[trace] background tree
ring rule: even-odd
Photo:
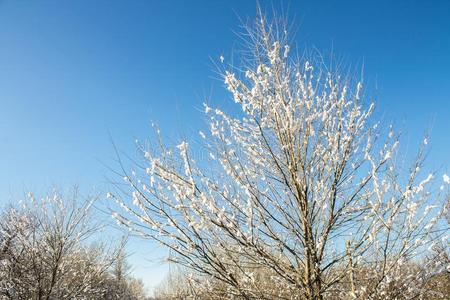
[[[87,201],[80,200],[76,189],[71,196],[63,196],[57,192],[39,199],[30,194],[29,199],[17,207],[13,206],[3,212],[0,221],[0,299],[120,299],[118,298],[107,298],[106,294],[115,288],[120,289],[115,284],[111,285],[111,268],[117,261],[123,251],[124,244],[111,245],[101,241],[94,241],[102,230],[104,226],[92,218],[92,210],[95,199],[90,197]],[[145,299],[142,292],[139,297],[119,298],[122,299]],[[127,280],[124,275],[123,281]]]
[[[130,271],[131,267],[127,261],[127,256],[124,248],[120,248],[118,253],[112,265],[111,271],[106,282],[106,292],[104,296],[105,299],[111,300],[115,299],[120,300],[137,300],[146,299],[146,294],[144,286],[141,280],[134,278],[130,275]]]
[[[120,192],[108,194],[122,207],[114,216],[120,224],[171,249],[173,261],[192,270],[188,279],[211,298],[228,298],[236,296],[246,299],[331,299],[336,298],[374,299],[426,297],[426,283],[435,270],[419,262],[425,259],[427,248],[448,233],[448,226],[439,220],[445,209],[443,193],[432,184],[435,173],[422,174],[427,138],[423,141],[412,164],[406,167],[398,153],[399,137],[387,124],[370,121],[374,106],[363,101],[362,83],[341,75],[323,64],[292,57],[284,23],[269,24],[261,15],[244,36],[249,45],[250,56],[242,66],[229,66],[221,56],[224,83],[242,112],[231,115],[205,105],[205,112],[209,120],[209,133],[200,132],[209,155],[206,161],[197,161],[186,140],[175,147],[165,144],[157,129],[154,143],[139,146],[144,158],[130,174],[124,170],[124,179],[133,188],[130,196]]]

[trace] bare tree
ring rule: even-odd
[[[171,249],[173,261],[192,270],[189,280],[203,287],[209,298],[278,299],[388,299],[407,299],[425,297],[424,287],[431,270],[418,262],[424,259],[428,247],[448,233],[448,226],[439,221],[444,210],[442,192],[432,184],[435,173],[422,174],[427,138],[423,141],[412,164],[406,168],[398,154],[399,135],[384,124],[371,121],[374,105],[363,102],[362,84],[341,76],[320,63],[291,58],[287,35],[287,27],[282,24],[269,24],[262,15],[244,36],[250,47],[251,56],[243,66],[228,66],[221,56],[224,83],[242,112],[232,115],[205,105],[205,112],[209,120],[209,133],[200,132],[209,159],[198,161],[186,140],[175,147],[165,144],[156,128],[155,143],[139,146],[143,159],[130,174],[124,171],[124,179],[133,189],[129,198],[120,192],[107,194],[122,207],[113,215],[120,224]],[[224,287],[219,290],[213,288],[218,282]]]

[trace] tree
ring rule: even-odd
[[[444,193],[433,188],[434,173],[422,175],[422,171],[428,140],[423,141],[412,164],[406,168],[398,152],[400,137],[390,126],[370,120],[375,105],[364,103],[362,84],[341,76],[323,65],[291,57],[286,26],[268,23],[262,15],[244,37],[248,38],[251,56],[244,66],[227,66],[222,58],[224,83],[242,112],[232,115],[205,105],[205,112],[209,120],[209,134],[200,132],[209,155],[206,161],[197,161],[186,140],[174,147],[165,144],[157,128],[154,143],[149,146],[139,145],[143,158],[130,175],[124,169],[124,178],[132,190],[131,197],[120,192],[108,194],[122,207],[114,215],[118,222],[143,236],[157,241],[174,253],[171,260],[193,271],[189,278],[193,283],[200,282],[211,298],[278,299],[373,299],[426,297],[426,280],[435,273],[435,269],[419,263],[424,259],[428,247],[448,233],[448,227],[439,220],[444,211]]]
[[[147,299],[145,289],[142,281],[137,279],[130,276],[130,266],[127,261],[127,257],[125,253],[125,249],[121,248],[118,253],[112,266],[110,274],[107,279],[105,286],[105,293],[103,299],[108,300],[112,300],[116,299],[121,300],[143,300]]]
[[[97,235],[102,228],[98,222],[94,222],[91,217],[93,204],[95,199],[89,199],[85,201],[79,199],[76,189],[71,197],[64,197],[57,192],[39,199],[30,193],[28,201],[22,203],[20,207],[11,207],[3,212],[0,224],[0,299],[100,299],[105,292],[103,284],[111,266],[115,260],[116,254],[123,245],[118,245],[116,249],[111,249],[105,244],[89,245],[85,242]]]
[[[177,268],[174,270],[170,269],[169,272],[161,282],[156,287],[153,292],[153,299],[157,300],[182,299],[188,299],[193,296],[193,297],[198,299],[207,298],[208,295],[200,293],[203,291],[197,291],[191,283],[191,281],[187,279],[185,270],[181,270]]]

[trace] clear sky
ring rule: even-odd
[[[114,153],[110,135],[121,150],[133,154],[135,138],[144,139],[150,131],[150,120],[157,121],[164,132],[170,135],[181,135],[196,131],[203,123],[199,109],[206,96],[215,104],[230,107],[230,101],[215,73],[213,62],[222,54],[229,55],[239,42],[235,31],[240,31],[241,19],[252,18],[256,11],[256,2],[237,0],[205,1],[99,0],[48,1],[32,0],[0,0],[0,204],[19,199],[25,190],[45,191],[55,185],[62,187],[79,184],[84,190],[106,190],[105,177],[110,174],[105,166],[113,164]],[[316,48],[325,53],[332,53],[345,64],[358,67],[364,66],[364,80],[368,88],[368,96],[376,99],[378,112],[404,131],[406,143],[417,144],[427,129],[431,129],[429,163],[435,168],[449,172],[450,159],[450,0],[397,1],[333,1],[274,1],[276,9],[282,7],[295,22],[296,33],[295,42],[302,48]],[[131,248],[137,253],[132,259],[137,273],[151,286],[162,279],[164,267],[154,263],[160,253],[154,244],[133,242]],[[270,1],[259,1],[262,8],[273,9]]]

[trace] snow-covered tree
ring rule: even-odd
[[[84,201],[78,198],[78,194],[75,190],[71,196],[66,197],[57,192],[39,199],[31,194],[27,200],[18,205],[12,206],[3,212],[0,221],[0,299],[101,299],[105,292],[103,284],[121,246],[116,249],[106,244],[99,242],[95,245],[89,245],[88,241],[97,235],[103,227],[92,219],[92,207],[94,199]]]
[[[191,270],[189,280],[203,289],[210,298],[277,299],[408,299],[425,296],[427,279],[434,275],[436,268],[419,262],[425,259],[428,248],[439,240],[445,241],[449,227],[440,220],[445,208],[443,204],[448,186],[445,182],[442,190],[434,188],[435,173],[422,174],[428,139],[424,140],[411,164],[406,166],[398,150],[400,138],[389,125],[372,120],[374,105],[364,100],[362,83],[336,73],[321,63],[292,57],[285,25],[268,23],[266,18],[260,17],[244,36],[251,47],[245,65],[230,66],[222,56],[223,80],[234,101],[241,109],[240,113],[228,114],[205,103],[204,107],[210,130],[199,133],[210,158],[198,161],[188,141],[182,141],[175,147],[166,144],[156,128],[154,143],[139,145],[143,158],[132,172],[124,172],[124,180],[130,185],[132,192],[128,198],[121,192],[108,193],[121,207],[114,215],[118,222],[144,237],[155,240],[171,250],[171,260]]]

